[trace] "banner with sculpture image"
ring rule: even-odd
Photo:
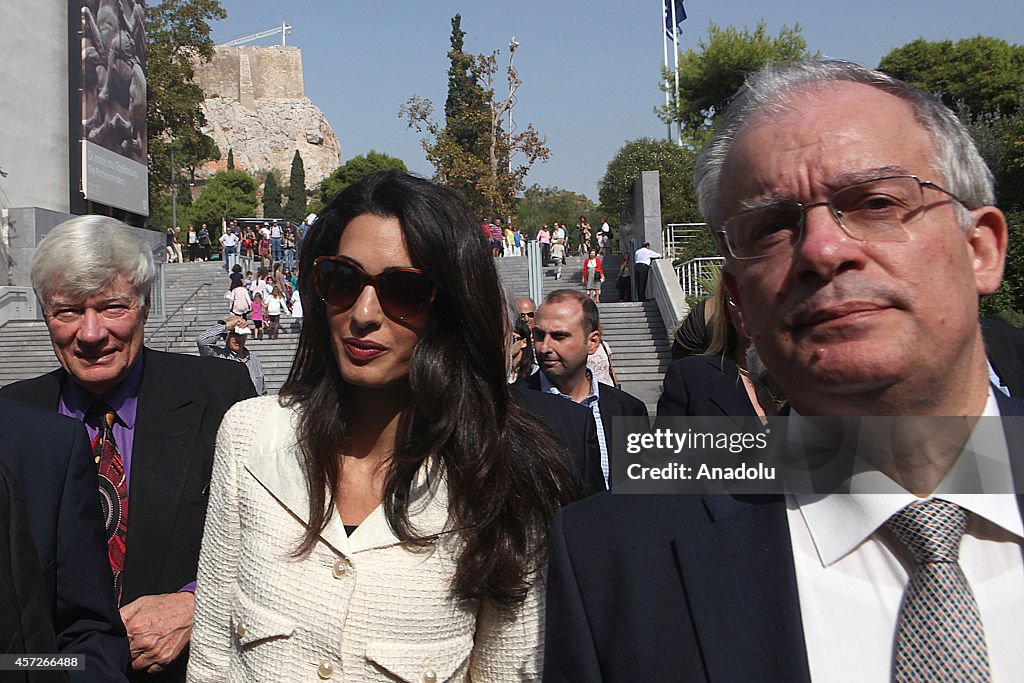
[[[146,48],[143,0],[81,0],[82,37],[81,41],[82,59],[82,189],[86,199],[142,215],[148,215]]]

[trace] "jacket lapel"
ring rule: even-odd
[[[305,525],[309,524],[309,498],[303,466],[298,457],[299,450],[294,440],[294,432],[289,430],[288,435],[282,434],[264,440],[246,461],[245,468],[278,502]],[[409,507],[409,515],[415,532],[424,535],[440,534],[447,529],[448,515],[447,495],[443,477],[438,472],[424,464],[417,475]],[[350,539],[336,510],[332,510],[327,525],[320,535],[321,539],[339,553],[348,556],[357,552],[401,543],[387,522],[383,507],[379,505],[359,526]]]
[[[805,683],[810,682],[784,498],[780,496],[750,496],[741,498],[724,495],[704,496],[709,520],[696,528],[681,529],[673,544],[709,681],[789,681]]]
[[[126,595],[133,594],[134,589],[128,590],[127,582],[145,577],[155,580],[164,564],[168,538],[172,535],[189,470],[193,465],[199,431],[206,409],[206,401],[182,385],[182,379],[166,372],[158,357],[146,349],[144,359],[145,365],[139,393],[135,434],[133,440],[129,496],[129,523],[125,565]]]

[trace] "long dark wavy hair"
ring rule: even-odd
[[[438,293],[409,366],[411,404],[400,419],[394,451],[386,471],[383,500],[386,517],[397,538],[416,546],[428,546],[436,539],[419,535],[410,522],[409,509],[415,477],[426,460],[439,464],[447,480],[450,527],[460,532],[461,546],[452,585],[455,594],[462,599],[486,599],[505,609],[521,603],[545,558],[548,526],[557,509],[580,495],[565,452],[552,434],[510,398],[505,371],[507,344],[503,295],[489,246],[468,208],[448,191],[427,180],[394,171],[374,173],[343,191],[322,213],[307,233],[301,250],[299,284],[305,315],[295,359],[280,394],[283,404],[298,408],[298,441],[306,472],[310,504],[309,524],[296,554],[306,554],[315,546],[331,515],[342,466],[339,451],[346,437],[346,385],[335,362],[325,306],[315,292],[313,262],[318,255],[336,255],[341,234],[352,219],[365,214],[398,220],[413,265],[424,270],[438,286]]]
[[[521,316],[515,321],[514,332],[526,341],[518,364],[512,368],[515,372],[515,377],[516,381],[524,379],[530,375],[534,369],[535,355],[529,325]]]

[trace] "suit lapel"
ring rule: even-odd
[[[187,385],[187,378],[176,377],[163,366],[158,355],[145,350],[143,377],[139,392],[135,435],[133,440],[129,496],[129,521],[125,566],[126,596],[138,593],[139,581],[151,582],[158,577],[175,524],[189,471],[196,451],[196,444],[207,403],[205,399],[195,395]]]
[[[785,505],[782,496],[760,496],[741,499],[723,495],[709,495],[704,498],[710,520],[696,528],[681,529],[673,544],[709,682],[770,680],[810,682]]]

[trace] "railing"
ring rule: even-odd
[[[685,297],[701,297],[708,296],[713,292],[707,291],[705,284],[716,280],[726,260],[721,257],[707,257],[689,260],[674,267]]]
[[[212,282],[204,282],[195,288],[195,290],[168,316],[164,319],[158,327],[149,335],[146,341],[147,346],[166,326],[174,320],[174,319],[193,299],[197,297],[204,288],[212,287]],[[163,350],[168,351],[173,343],[184,338],[187,327],[198,319],[199,313],[198,305],[194,314],[186,325],[186,316],[182,315],[180,320],[181,324],[177,335],[172,339],[166,335]]]
[[[699,236],[706,228],[706,223],[679,223],[666,225],[663,231],[663,241],[666,258],[672,259],[683,258],[686,244]]]

